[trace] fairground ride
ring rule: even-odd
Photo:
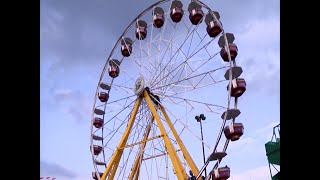
[[[230,178],[230,168],[221,161],[226,157],[228,144],[232,141],[238,141],[245,131],[242,123],[235,121],[240,114],[238,107],[238,100],[246,90],[246,81],[240,77],[243,69],[235,64],[238,50],[233,33],[225,32],[218,13],[199,0],[159,0],[143,11],[130,23],[119,38],[105,62],[95,93],[91,121],[90,148],[94,170],[92,174],[93,179],[101,180],[124,179],[175,179],[184,180],[191,179],[224,180]],[[120,7],[109,7],[118,9],[119,14],[126,15]],[[209,156],[204,156],[206,150]]]
[[[271,178],[273,180],[280,180],[280,122],[277,126],[273,127],[273,134],[271,140],[265,144],[266,154],[268,161]]]

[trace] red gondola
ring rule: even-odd
[[[230,176],[230,168],[227,166],[223,167],[221,167],[217,169],[214,169],[212,173],[211,172],[212,178],[214,180],[227,180]]]
[[[243,135],[244,131],[244,127],[242,123],[234,123],[233,125],[227,126],[224,128],[224,133],[226,138],[232,141],[236,141],[237,140]]]
[[[94,151],[94,155],[98,155],[102,150],[102,147],[97,145],[93,145]]]
[[[214,38],[215,37],[219,35],[222,31],[221,27],[220,26],[217,22],[213,20],[212,22],[211,20],[211,22],[207,24],[207,28],[206,29],[209,36]]]
[[[231,59],[233,62],[238,54],[238,49],[236,45],[237,44],[231,43],[229,43],[229,47]],[[225,62],[229,62],[229,59],[228,54],[224,46],[222,49],[221,47],[220,55]]]
[[[96,176],[96,172],[92,172],[92,178],[96,180],[99,178]],[[103,173],[99,172],[100,178],[102,177]]]
[[[96,117],[94,119],[93,125],[97,128],[103,127],[102,126],[104,122],[102,118]]]
[[[191,10],[189,16],[189,18],[191,22],[193,25],[197,25],[202,22],[202,19],[204,15],[203,10],[202,12],[201,8],[195,8]]]
[[[109,76],[113,78],[115,78],[119,76],[120,70],[119,66],[113,65],[112,64],[109,68]]]
[[[246,83],[244,79],[242,78],[237,78],[233,80],[232,79],[231,88],[232,86],[231,91],[231,96],[234,97],[239,97],[243,95],[243,94],[246,90]],[[227,87],[227,90],[229,90],[229,84]]]
[[[182,8],[178,7],[176,7],[172,9],[170,13],[170,16],[173,22],[177,23],[181,21],[182,18],[184,13],[183,12]]]
[[[108,93],[104,92],[100,92],[98,97],[101,102],[107,102],[109,98],[109,97]]]

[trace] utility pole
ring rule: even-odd
[[[200,114],[200,116],[195,116],[195,120],[196,118],[197,122],[200,122],[200,126],[201,134],[202,145],[203,159],[204,163],[206,163],[205,156],[204,144],[203,139],[203,135],[202,124],[202,120],[204,120],[207,118],[203,115],[205,114]],[[204,169],[205,173],[205,178],[207,175],[206,168]]]

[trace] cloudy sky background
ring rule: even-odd
[[[41,95],[40,101],[41,105],[40,152],[40,176],[54,176],[62,180],[82,180],[91,178],[92,164],[89,150],[90,120],[91,107],[97,82],[105,59],[113,45],[124,29],[138,13],[156,0],[119,0],[115,1],[99,0],[41,0],[40,40],[41,44],[41,67],[40,71]],[[241,118],[245,119],[245,134],[239,142],[230,145],[228,152],[233,161],[227,161],[232,163],[232,179],[237,180],[246,180],[250,179],[263,180],[270,179],[268,165],[265,153],[264,144],[272,137],[272,127],[280,123],[279,116],[280,58],[279,54],[280,32],[280,17],[279,1],[275,0],[264,1],[246,0],[220,0],[216,1],[204,0],[207,5],[219,12],[226,31],[235,33],[237,44],[241,52],[241,56],[237,61],[243,67],[246,80],[248,84],[248,89],[241,101],[241,111],[247,113]],[[115,19],[113,14],[118,14]]]

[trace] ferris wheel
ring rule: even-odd
[[[92,175],[93,179],[103,180],[108,179],[177,179],[181,180],[192,179],[203,179],[224,180],[230,178],[230,167],[223,163],[222,159],[227,157],[228,142],[238,140],[245,133],[243,124],[235,121],[240,114],[238,107],[238,99],[246,90],[246,81],[240,77],[243,69],[235,63],[238,52],[234,35],[225,32],[221,23],[219,13],[210,9],[207,5],[197,0],[160,0],[146,9],[133,20],[124,31],[115,44],[106,61],[101,74],[95,95],[91,121],[90,149],[94,168]]]

